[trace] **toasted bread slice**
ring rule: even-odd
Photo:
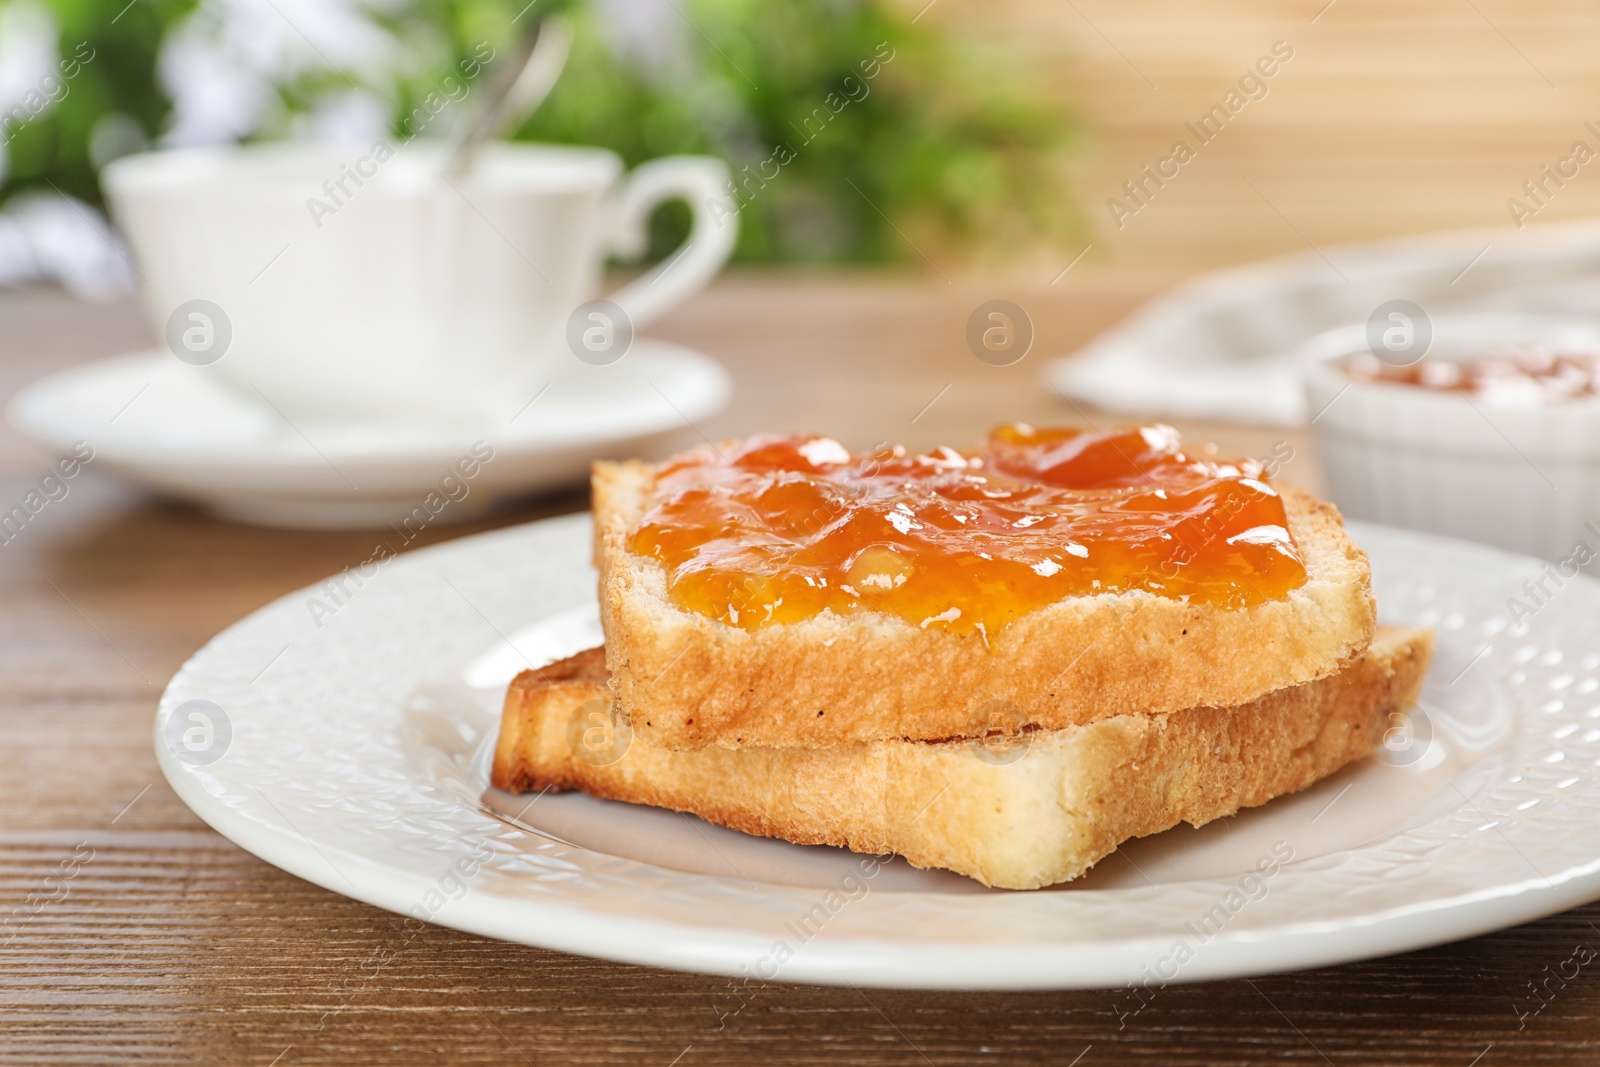
[[[1183,820],[1197,826],[1308,786],[1372,750],[1393,714],[1415,697],[1433,649],[1432,631],[1381,628],[1368,650],[1335,675],[1272,693],[1240,707],[1107,717],[1085,726],[1031,732],[1011,741],[867,742],[830,749],[721,748],[678,752],[653,746],[613,718],[601,649],[517,677],[507,692],[491,781],[509,791],[578,789],[596,796],[681,810],[748,833],[875,854],[898,853],[917,866],[951,869],[992,886],[1028,890],[1076,878],[1127,839],[1160,832]]]
[[[629,540],[649,505],[655,468],[645,463],[602,463],[593,472],[596,548],[607,659],[619,703],[637,734],[662,747],[689,749],[705,746],[828,747],[851,741],[948,738],[996,727],[1012,732],[1030,727],[1057,729],[1115,715],[1230,706],[1332,673],[1370,642],[1376,619],[1366,555],[1347,538],[1337,509],[1294,487],[1282,486],[1291,535],[1302,556],[1308,580],[1283,598],[1232,611],[1141,592],[1070,597],[1020,617],[990,637],[922,628],[881,613],[822,614],[802,622],[768,625],[749,632],[679,608],[668,600],[666,573],[658,563],[630,552]]]

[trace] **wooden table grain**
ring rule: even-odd
[[[204,826],[163,783],[151,751],[151,718],[160,689],[180,663],[213,633],[271,599],[364,558],[371,533],[271,531],[232,524],[131,491],[92,466],[0,553],[0,916],[0,1024],[0,1062],[95,1064],[631,1064],[690,1067],[706,1064],[1221,1064],[1280,1063],[1473,1065],[1591,1063],[1600,1058],[1600,976],[1547,981],[1578,944],[1600,945],[1598,905],[1470,941],[1332,969],[1164,989],[1137,1016],[1118,1013],[1115,992],[964,993],[769,985],[719,1024],[727,980],[610,963],[480,939],[438,927],[410,936],[393,915],[319,889],[253,858]],[[860,446],[888,438],[919,446],[970,441],[998,420],[1098,421],[1039,388],[1040,364],[1128,311],[1160,284],[1150,277],[1084,277],[1056,287],[777,274],[733,276],[679,311],[659,332],[714,353],[732,369],[738,391],[730,407],[698,428],[711,436],[765,429],[818,429]],[[0,396],[49,371],[151,342],[151,333],[133,305],[87,306],[45,290],[0,295]],[[962,341],[967,315],[978,302],[999,295],[1023,304],[1038,327],[1034,353],[1013,367],[979,363]],[[21,498],[51,458],[0,429],[0,504]],[[510,504],[487,520],[425,532],[427,542],[583,508],[583,492]],[[1185,426],[1234,448],[1267,454],[1279,435],[1229,426]],[[1304,439],[1291,434],[1289,476],[1316,486],[1315,461]]]

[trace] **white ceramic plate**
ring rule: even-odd
[[[380,526],[405,519],[480,440],[494,451],[469,482],[471,506],[448,509],[435,519],[479,513],[489,500],[580,483],[594,458],[660,454],[700,439],[692,424],[724,406],[731,391],[728,375],[711,357],[677,345],[639,337],[622,360],[606,367],[569,361],[540,394],[507,398],[481,425],[428,428],[414,424],[292,423],[270,405],[226,388],[203,368],[184,364],[163,350],[136,353],[76,367],[31,384],[14,398],[7,412],[14,426],[40,443],[65,452],[82,440],[94,449],[94,463],[164,495],[190,500],[233,519],[282,526]]]
[[[492,937],[620,960],[733,976],[726,1010],[739,1006],[747,979],[910,987],[1061,988],[1186,981],[1331,964],[1444,942],[1544,916],[1600,896],[1600,582],[1567,578],[1521,627],[1510,622],[1506,601],[1539,575],[1541,563],[1464,543],[1359,524],[1352,531],[1370,553],[1383,618],[1437,627],[1440,647],[1423,706],[1385,760],[1369,759],[1303,793],[1197,830],[1182,827],[1130,845],[1078,882],[1048,892],[1004,892],[893,860],[864,873],[861,856],[749,837],[678,814],[569,795],[510,797],[485,788],[502,686],[519,667],[563,656],[597,641],[588,516],[574,516],[464,539],[397,558],[336,595],[314,588],[279,599],[218,636],[184,665],[162,698],[155,725],[156,751],[170,784],[204,820],[249,851],[318,885],[399,913]]]

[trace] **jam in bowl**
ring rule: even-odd
[[[1588,547],[1583,559],[1600,551],[1600,323],[1509,314],[1433,316],[1427,349],[1401,358],[1371,347],[1366,323],[1319,334],[1304,350],[1310,422],[1331,498],[1347,516],[1478,541],[1552,560],[1569,559],[1580,542]]]

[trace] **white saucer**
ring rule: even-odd
[[[1139,984],[1107,1001],[1131,1015],[1161,984],[1328,965],[1436,944],[1548,915],[1600,897],[1600,583],[1573,578],[1520,627],[1508,621],[1505,600],[1543,572],[1539,561],[1439,537],[1352,523],[1352,535],[1368,552],[1384,620],[1436,628],[1439,650],[1402,744],[1301,792],[1196,830],[1183,826],[1125,846],[1081,880],[1044,892],[989,891],[969,879],[833,849],[755,838],[666,811],[566,794],[509,796],[486,785],[505,684],[516,672],[599,642],[590,517],[582,514],[478,535],[400,556],[334,599],[320,586],[282,597],[210,641],[172,679],[155,718],[155,749],[164,774],[182,799],[210,825],[262,859],[333,891],[409,916],[489,936],[566,951],[733,977],[718,1010],[735,1011],[764,980],[913,987],[1041,989]]]
[[[307,527],[379,526],[412,515],[480,441],[494,452],[468,480],[466,495],[429,519],[436,522],[480,513],[496,499],[578,483],[596,457],[648,455],[700,438],[693,424],[723,407],[732,391],[727,373],[708,356],[670,343],[639,337],[623,360],[604,368],[570,361],[541,392],[507,400],[504,412],[478,426],[351,425],[289,420],[272,407],[225,388],[201,368],[184,364],[162,349],[140,352],[76,367],[33,383],[16,396],[7,409],[12,426],[45,446],[66,451],[85,441],[94,451],[93,463],[163,495],[189,500],[232,519],[269,525]]]

